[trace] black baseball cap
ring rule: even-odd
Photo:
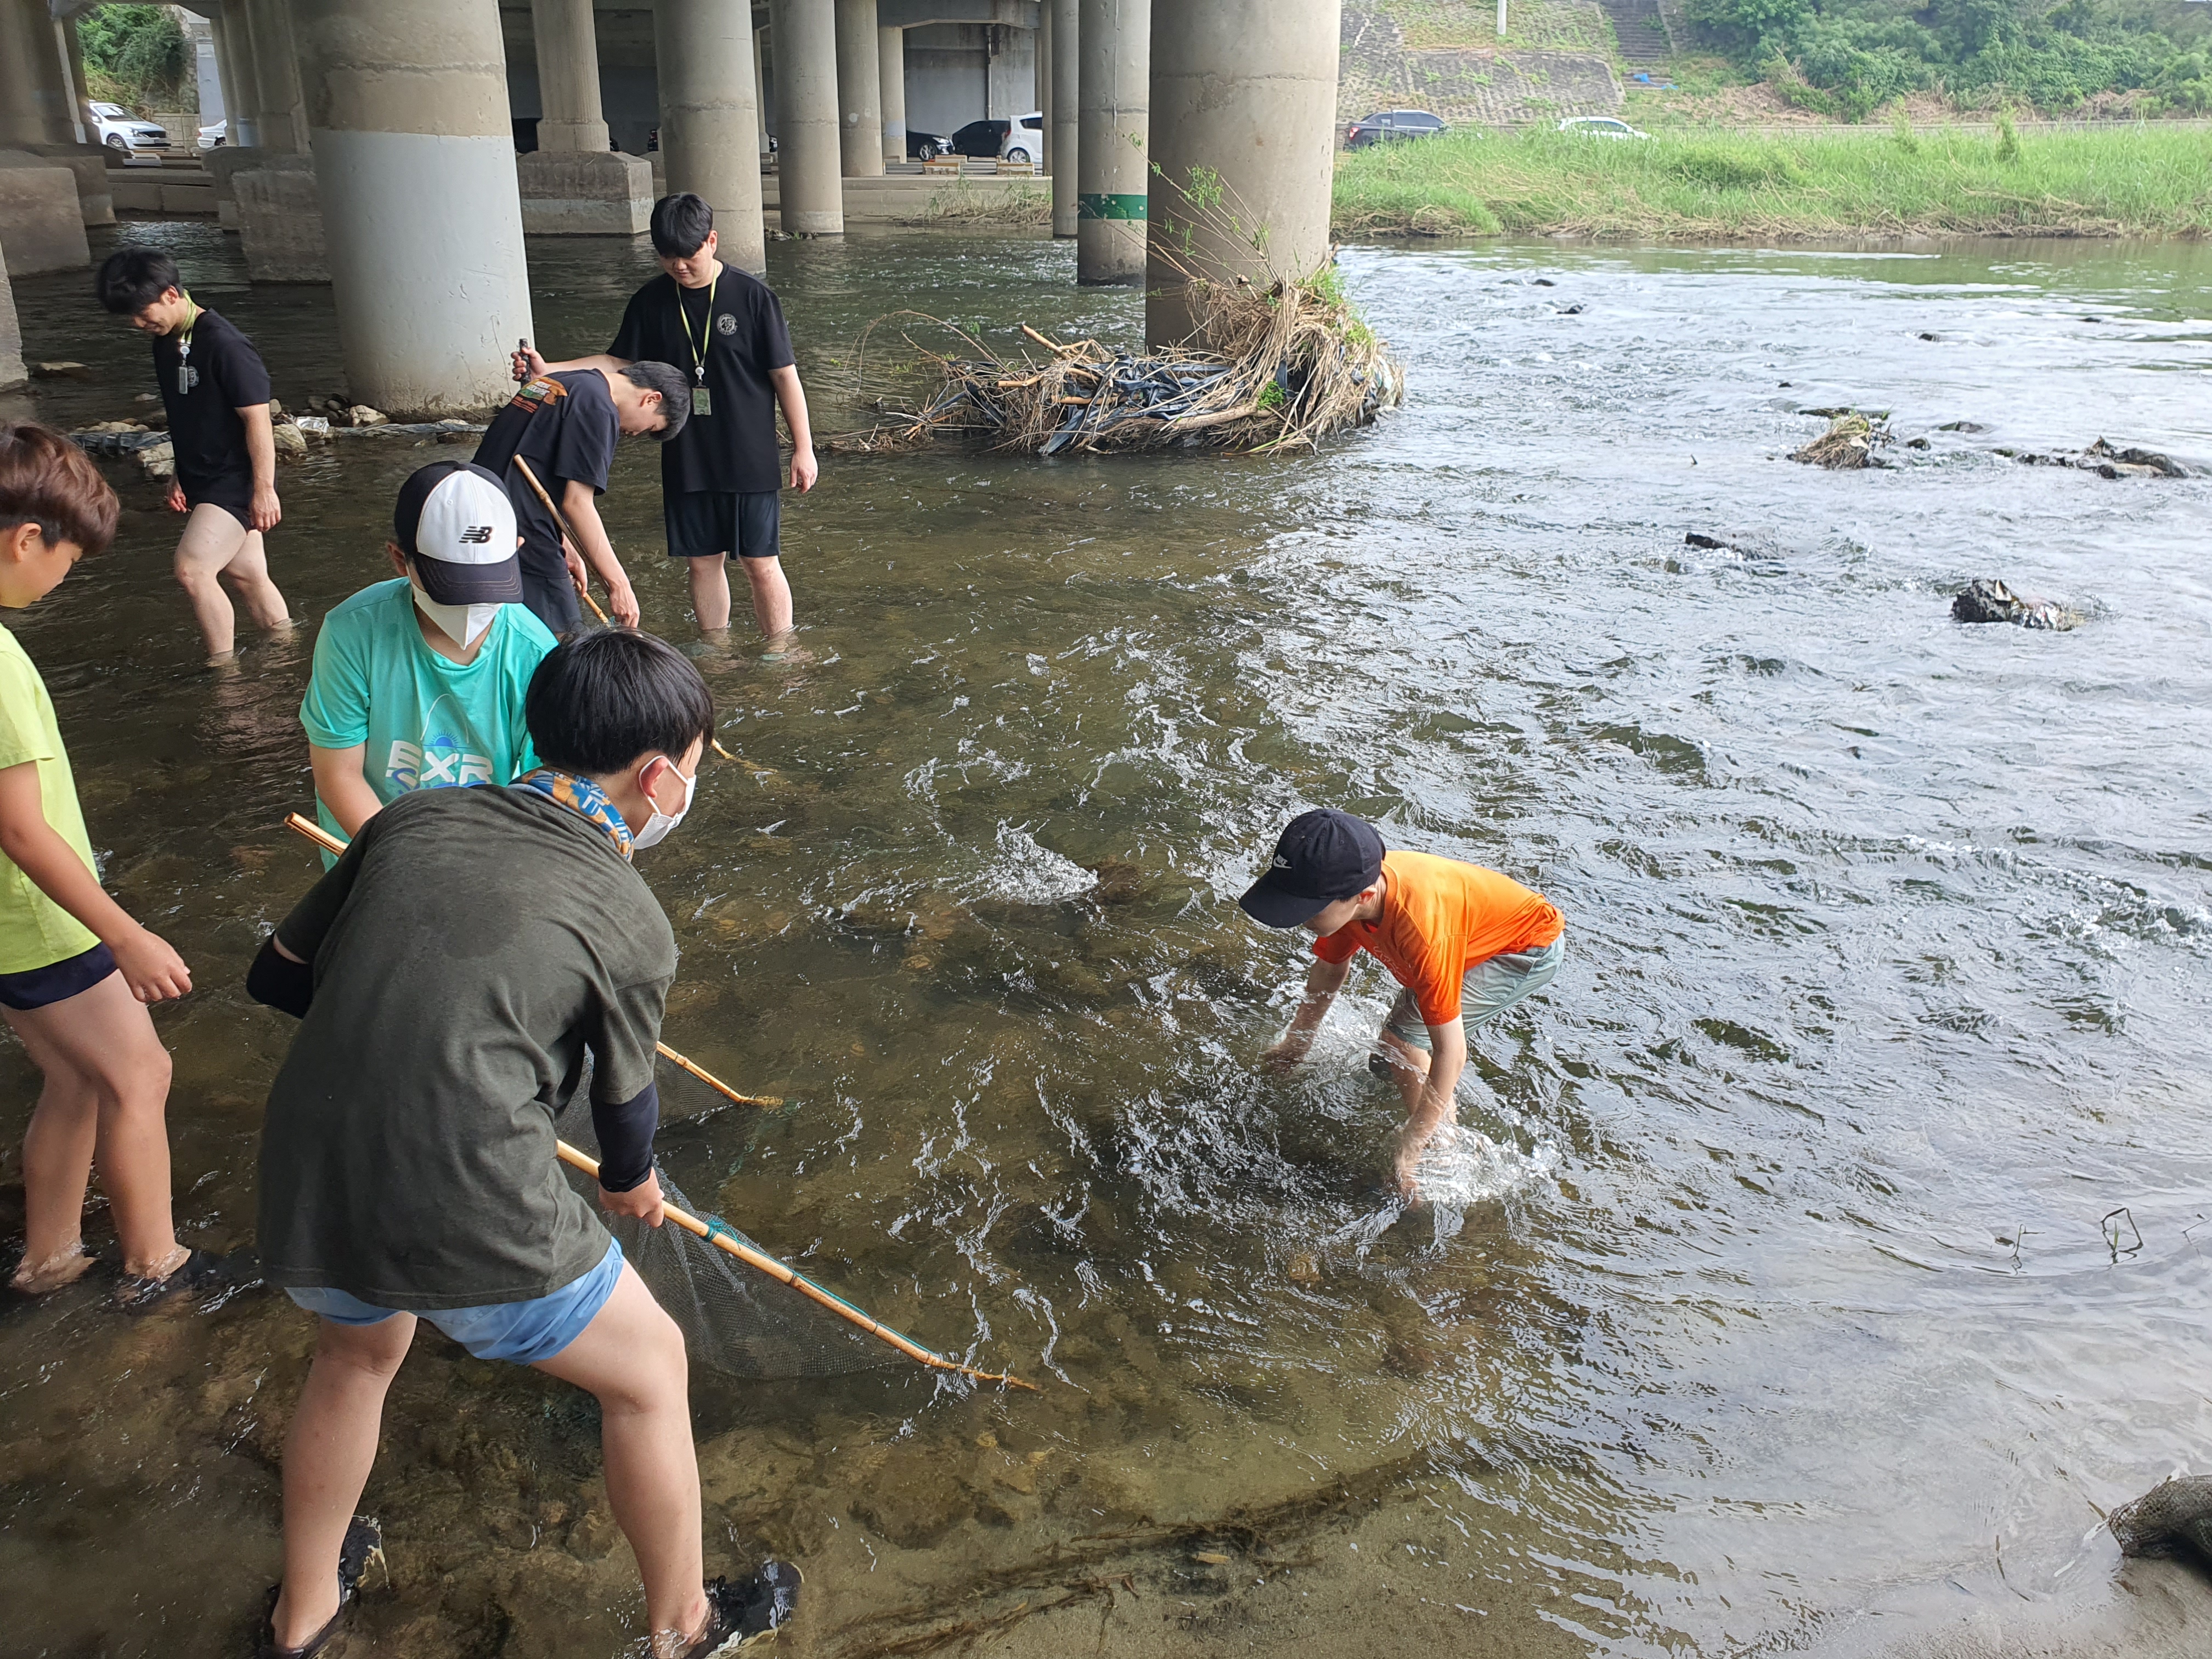
[[[1270,927],[1287,928],[1306,922],[1331,903],[1356,895],[1374,884],[1380,875],[1386,848],[1376,830],[1363,820],[1334,809],[1316,809],[1295,817],[1279,838],[1268,870],[1238,900],[1241,908],[1255,920]]]
[[[428,465],[410,476],[398,492],[394,515],[394,542],[411,559],[428,599],[441,605],[513,602],[522,599],[514,512],[498,476],[470,461],[446,460]]]

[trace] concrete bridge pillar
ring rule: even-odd
[[[247,25],[258,144],[236,156],[213,160],[209,166],[217,182],[218,203],[227,184],[249,275],[255,282],[321,283],[330,280],[315,163],[309,144],[299,42],[295,34],[293,7],[285,0],[244,0],[243,13]]]
[[[771,36],[775,61],[781,221],[784,232],[808,236],[843,234],[837,40],[833,0],[770,0]]]
[[[291,7],[283,0],[245,0],[253,37],[258,86],[258,148],[271,154],[305,155],[308,151],[308,132],[301,71],[299,46],[295,35]]]
[[[226,148],[251,146],[255,142],[253,125],[245,93],[246,84],[239,69],[229,7],[222,5],[209,14],[227,125]]]
[[[1080,103],[1079,0],[1042,0],[1053,23],[1048,52],[1053,97],[1048,117],[1053,199],[1052,229],[1055,238],[1074,239],[1079,235],[1078,211]]]
[[[1079,0],[1077,281],[1088,285],[1139,285],[1145,280],[1151,5],[1148,0]],[[1163,14],[1203,9],[1175,0],[1161,7]],[[1265,12],[1264,3],[1238,8],[1240,11]]]
[[[883,155],[887,167],[907,160],[907,133],[905,90],[904,32],[903,27],[880,27],[878,33],[880,93],[883,122]]]
[[[525,232],[544,234],[635,236],[647,228],[653,191],[651,164],[647,160],[611,151],[601,102],[592,0],[532,0],[541,106],[536,151],[516,157]]]
[[[512,392],[508,359],[517,338],[533,335],[497,0],[296,0],[296,37],[307,88],[311,147],[322,191],[337,331],[351,395],[391,414],[435,418],[489,408]]]
[[[880,38],[876,0],[835,0],[836,64],[839,96],[842,173],[845,177],[878,177],[884,174],[882,93],[880,84]]]
[[[80,226],[113,223],[112,201],[103,152],[98,145],[82,143],[64,35],[50,16],[45,0],[0,0],[0,148],[19,153],[15,167],[40,165],[68,171]],[[52,248],[34,257],[21,247],[14,252],[18,274],[25,274],[24,258],[52,256]],[[26,222],[19,232],[45,245],[49,237]],[[69,258],[68,264],[87,263],[89,252],[82,258]],[[44,264],[43,269],[59,269],[66,265]],[[73,39],[74,24],[64,26]],[[8,228],[0,219],[0,234]]]
[[[661,0],[655,12],[656,64],[667,191],[697,193],[714,210],[720,258],[756,276],[765,270],[757,81],[750,6],[721,0]],[[640,161],[646,172],[645,192],[652,193],[650,166]]]
[[[6,273],[4,252],[0,252],[0,392],[22,386],[27,380],[27,366],[22,353],[20,325],[12,298],[11,286]]]
[[[1150,98],[1152,162],[1146,331],[1154,347],[1181,341],[1194,329],[1183,276],[1168,254],[1216,281],[1243,276],[1256,283],[1303,278],[1328,258],[1341,0],[1211,0],[1205,5],[1170,4],[1156,7]],[[1194,215],[1185,195],[1200,167],[1219,181],[1218,204],[1212,215]]]

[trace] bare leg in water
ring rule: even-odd
[[[688,1407],[688,1373],[682,1334],[627,1263],[611,1297],[563,1351],[535,1368],[594,1393],[601,1406],[604,1463],[610,1504],[638,1560],[656,1653],[678,1654],[706,1627],[710,1611],[704,1594],[700,1489]],[[338,1556],[375,1456],[384,1399],[413,1338],[414,1316],[397,1314],[373,1326],[346,1326],[322,1320],[316,1355],[286,1443],[283,1469],[285,1558],[283,1589],[271,1618],[279,1647],[301,1646],[338,1610]]]
[[[225,508],[204,502],[192,508],[175,556],[175,574],[191,600],[206,645],[210,664],[227,662],[234,656],[235,614],[225,583],[234,588],[255,624],[268,630],[290,626],[287,604],[270,577],[262,533],[247,529]]]

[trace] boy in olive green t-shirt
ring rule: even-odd
[[[101,888],[50,697],[13,632],[0,628],[0,1013],[46,1077],[24,1139],[27,1248],[9,1283],[17,1294],[39,1294],[72,1282],[88,1268],[80,1223],[91,1169],[97,1163],[123,1249],[125,1306],[137,1308],[210,1277],[215,1259],[178,1244],[173,1229],[165,1110],[171,1064],[143,1005],[190,992],[190,972],[170,945],[131,919]],[[0,423],[0,608],[21,609],[53,590],[83,554],[105,550],[118,520],[117,497],[84,454],[60,435],[30,423]]]

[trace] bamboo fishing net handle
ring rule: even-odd
[[[556,522],[563,536],[574,545],[578,541],[565,514],[545,489],[526,459],[517,454],[513,459],[532,490]],[[592,594],[586,583],[579,580],[576,584],[579,592],[601,626],[611,626],[610,617]],[[717,755],[726,761],[735,760],[735,757],[710,734],[708,740]]]
[[[685,1056],[662,1043],[656,1043],[657,1053],[736,1103],[759,1108],[779,1107],[785,1103],[781,1097],[743,1095]],[[349,843],[323,830],[318,823],[296,812],[288,816],[285,825],[334,856],[343,854]]]
[[[661,1207],[665,1218],[783,1284],[922,1364],[1039,1393],[1037,1387],[1006,1374],[994,1374],[963,1365],[925,1348],[826,1293],[776,1259],[750,1248],[664,1199]],[[598,1179],[599,1162],[562,1139],[556,1142],[560,1160]]]

